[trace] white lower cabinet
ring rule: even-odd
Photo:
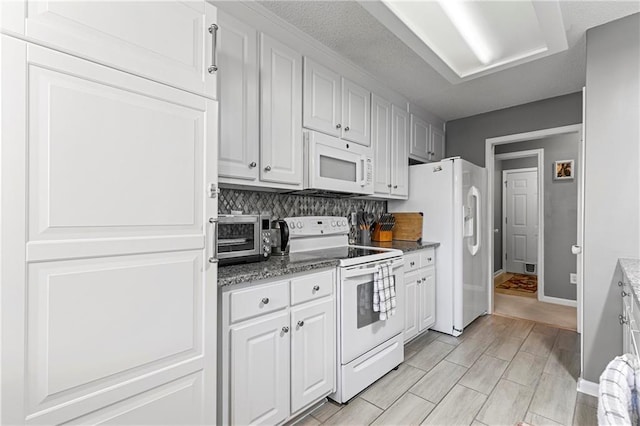
[[[271,281],[236,290],[232,289],[222,293],[221,346],[220,366],[221,380],[219,384],[219,424],[280,424],[335,391],[336,336],[335,329],[335,270],[300,275],[289,280]]]
[[[404,342],[409,341],[435,324],[436,301],[435,286],[435,256],[433,247],[417,252],[405,255],[405,321]]]

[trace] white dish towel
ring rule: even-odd
[[[598,425],[630,426],[639,424],[638,390],[640,370],[640,363],[637,357],[631,354],[626,354],[617,357],[609,363],[600,377],[598,407]]]
[[[382,264],[377,267],[374,277],[373,312],[379,312],[379,320],[385,320],[394,315],[396,311],[396,299],[395,278],[392,273],[392,269],[390,264]]]

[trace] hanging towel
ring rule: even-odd
[[[598,405],[598,425],[637,425],[639,420],[638,393],[638,388],[640,377],[640,363],[637,356],[630,354],[625,354],[615,358],[609,363],[600,377]]]
[[[396,300],[395,281],[390,264],[380,264],[377,269],[374,276],[373,312],[379,312],[379,320],[385,320],[394,315],[396,310]]]

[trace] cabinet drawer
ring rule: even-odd
[[[302,277],[292,280],[291,285],[291,301],[292,305],[316,299],[333,294],[333,270]]]
[[[420,263],[420,267],[426,267],[431,266],[435,264],[435,251],[432,247],[427,249],[419,251]]]
[[[405,272],[407,272],[415,270],[419,268],[420,268],[420,253],[410,253],[412,254],[407,254],[404,256],[405,260]]]
[[[234,292],[230,295],[230,315],[232,323],[255,316],[275,311],[287,307],[289,302],[288,293],[289,282],[285,281],[272,284],[260,286]]]

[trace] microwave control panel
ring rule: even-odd
[[[349,232],[349,223],[345,217],[337,216],[305,216],[301,217],[294,217],[284,218],[289,228],[289,234],[293,236],[308,236],[346,234]]]

